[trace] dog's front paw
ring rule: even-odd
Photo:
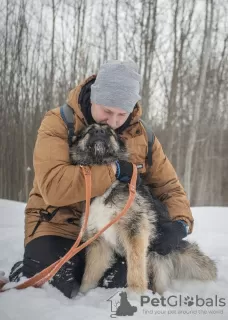
[[[151,287],[150,289],[151,289],[153,293],[157,293],[162,296],[163,296],[164,292],[168,289],[168,287],[165,283],[157,282],[159,281],[155,282],[154,282]]]
[[[95,284],[91,284],[90,282],[90,284],[84,283],[83,282],[79,290],[79,292],[80,292],[84,294],[86,294],[88,291],[97,287],[97,286],[96,282]]]

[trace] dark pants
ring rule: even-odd
[[[19,281],[21,276],[24,276],[30,278],[62,257],[70,250],[75,241],[61,237],[55,236],[43,236],[30,241],[25,248],[23,261],[20,261],[15,264],[12,269],[9,277],[10,281]],[[50,282],[53,286],[60,290],[66,297],[71,298],[77,295],[79,290],[84,271],[85,263],[85,248],[64,264]],[[98,286],[108,288],[126,287],[126,283],[127,267],[125,258],[116,255],[116,262],[108,269],[100,280]]]

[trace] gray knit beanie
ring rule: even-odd
[[[133,109],[135,105],[141,98],[139,94],[141,77],[138,72],[138,68],[133,60],[122,61],[116,60],[111,60],[101,66],[94,83],[91,87],[91,102],[94,103],[99,104],[110,107],[117,107],[121,108],[130,113]]]

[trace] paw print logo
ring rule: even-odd
[[[194,305],[193,297],[190,297],[189,296],[185,297],[184,301],[185,299],[184,303],[185,305],[190,306]]]

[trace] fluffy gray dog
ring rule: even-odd
[[[84,293],[97,286],[99,280],[107,269],[113,264],[114,251],[126,257],[127,265],[127,282],[128,290],[134,292],[143,293],[151,282],[153,291],[161,294],[166,291],[170,284],[172,279],[196,279],[204,281],[215,280],[217,276],[217,269],[215,263],[201,251],[196,243],[190,243],[183,240],[180,245],[179,248],[164,256],[158,254],[148,249],[156,238],[157,234],[157,224],[162,221],[168,221],[170,218],[157,213],[148,188],[142,182],[137,188],[136,197],[131,207],[125,215],[116,223],[108,229],[95,241],[87,247],[86,256],[86,265],[80,291]],[[124,143],[116,133],[107,125],[103,125],[93,124],[80,132],[77,136],[73,138],[73,145],[70,150],[70,156],[72,164],[79,165],[98,165],[109,164],[117,160],[128,160],[128,154]],[[126,203],[129,195],[128,184],[122,183],[116,180],[112,185],[103,195],[94,199],[91,204],[90,213],[87,229],[83,238],[84,242],[94,235],[106,224],[110,221],[122,210]]]

